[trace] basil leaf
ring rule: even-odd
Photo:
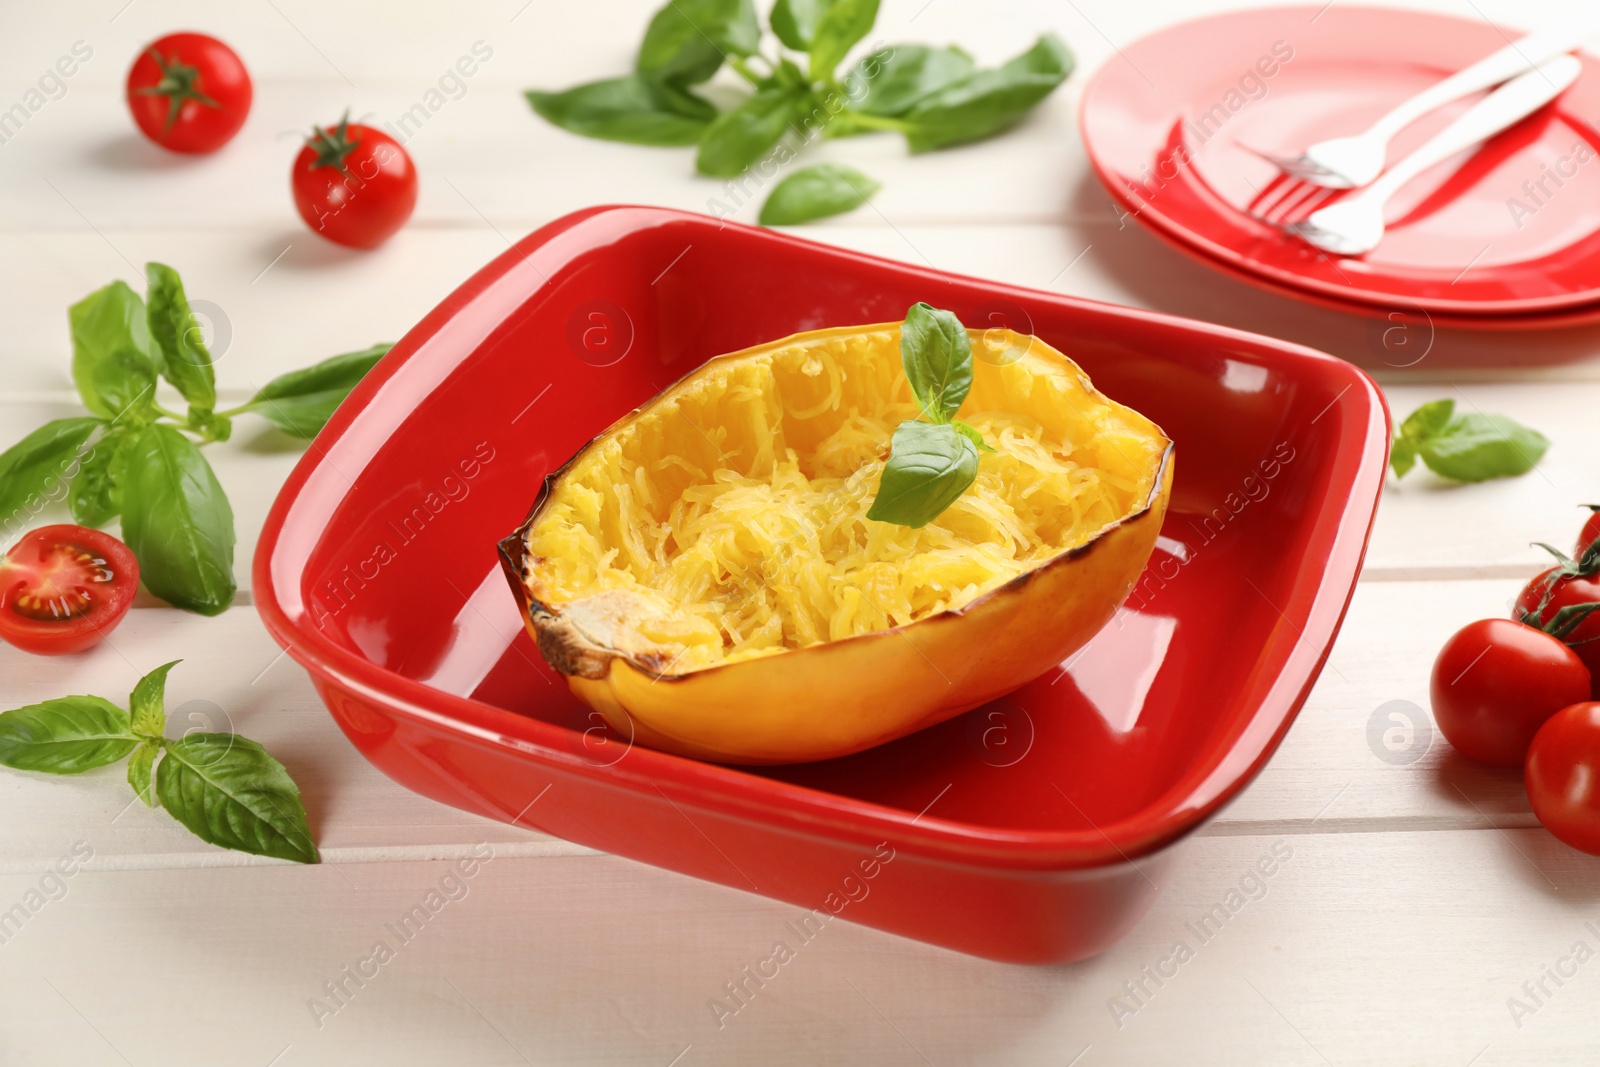
[[[736,177],[780,141],[809,97],[802,91],[790,89],[760,91],[720,117],[705,131],[696,160],[697,169],[704,174],[717,177]]]
[[[976,445],[952,426],[907,420],[898,426],[892,437],[890,458],[882,473],[876,496],[867,517],[919,529],[938,516],[966,490],[977,477],[979,458]]]
[[[94,292],[68,309],[73,347],[72,377],[89,411],[113,419],[127,411],[144,412],[153,403],[157,369],[145,308],[139,296],[123,282],[118,281]]]
[[[187,301],[181,279],[173,268],[156,262],[146,263],[148,291],[147,325],[156,344],[161,375],[174,385],[191,407],[209,411],[216,406],[216,398],[212,358],[203,340],[199,326]]]
[[[1414,467],[1417,460],[1417,447],[1411,440],[1404,438],[1396,438],[1391,444],[1390,465],[1397,478],[1403,477]]]
[[[234,595],[233,554],[235,539],[231,507],[212,470],[193,442],[169,425],[158,423],[145,426],[120,449],[114,471],[123,505],[122,536],[139,561],[143,583],[153,593],[177,607],[214,616],[227,608]]]
[[[72,481],[68,495],[68,506],[74,522],[84,526],[95,527],[102,526],[116,516],[120,509],[116,496],[113,471],[117,450],[126,438],[121,432],[114,432],[105,435],[84,454],[77,475]]]
[[[879,0],[831,0],[817,20],[810,47],[810,74],[814,80],[831,81],[835,69],[852,47],[870,32],[878,12]]]
[[[899,116],[927,97],[966,78],[973,72],[974,62],[969,54],[957,47],[935,48],[919,45],[896,45],[866,56],[853,67],[845,80],[846,94],[855,110],[883,117]]]
[[[525,94],[533,109],[549,122],[577,134],[598,139],[653,146],[687,146],[699,142],[710,124],[705,119],[681,113],[687,93],[669,94],[638,74],[584,84],[562,92],[529,91]]]
[[[769,23],[774,33],[784,45],[796,51],[809,51],[819,18],[828,5],[828,0],[777,0],[769,14]]]
[[[881,188],[881,184],[859,171],[841,164],[822,164],[800,170],[786,178],[775,187],[763,205],[759,220],[762,225],[792,225],[849,211],[861,205]]]
[[[634,71],[651,79],[683,86],[707,81],[722,66],[726,52],[745,57],[754,54],[759,47],[760,26],[751,0],[671,0],[651,19],[636,59]]]
[[[1399,435],[1409,440],[1418,441],[1437,435],[1446,428],[1454,412],[1454,400],[1447,398],[1422,405],[1410,414],[1399,427]]]
[[[33,431],[0,455],[0,525],[9,528],[24,509],[37,512],[42,506],[41,501],[52,496],[59,485],[63,491],[73,476],[72,468],[81,448],[101,423],[97,418],[79,417],[54,420]],[[4,538],[9,544],[9,531]]]
[[[298,789],[284,767],[257,743],[233,734],[193,733],[168,744],[155,783],[160,801],[179,822],[204,841],[234,850],[310,863],[319,861],[318,851],[312,840]]]
[[[245,405],[247,409],[262,415],[285,432],[308,440],[315,437],[350,391],[392,346],[388,344],[376,344],[364,350],[331,357],[309,367],[283,374],[269,381]]]
[[[981,434],[976,428],[959,420],[952,420],[950,424],[956,431],[973,443],[980,452],[996,452],[997,450],[986,443]]]
[[[140,678],[130,696],[131,725],[134,732],[145,737],[160,738],[165,731],[164,691],[167,674],[181,660],[174,660],[159,667]]]
[[[1424,463],[1437,474],[1457,481],[1470,482],[1520,475],[1530,470],[1547,451],[1550,443],[1545,436],[1505,416],[1472,412],[1454,415],[1438,434],[1420,442],[1416,449]]]
[[[162,745],[159,741],[145,740],[134,752],[128,764],[128,780],[139,799],[152,808],[157,805],[158,799],[152,787],[152,777],[155,760],[162,749]]]
[[[1063,42],[1055,34],[1046,34],[1027,51],[996,70],[978,72],[927,97],[905,115],[907,144],[912,152],[917,153],[984,138],[1012,126],[1064,81],[1073,69],[1074,60]]]
[[[126,756],[139,742],[131,732],[128,712],[99,697],[78,694],[22,707],[0,714],[0,764],[18,769],[60,774],[74,774],[112,763]]]
[[[953,313],[919,302],[909,309],[902,327],[900,345],[903,368],[914,394],[926,415],[937,423],[948,423],[964,401],[972,383],[972,352],[969,334]]]

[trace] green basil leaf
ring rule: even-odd
[[[181,660],[174,660],[155,669],[143,676],[137,683],[130,696],[130,709],[132,729],[135,733],[145,737],[160,738],[165,730],[164,692],[167,674]]]
[[[919,528],[936,518],[972,484],[978,472],[979,454],[975,444],[952,426],[907,420],[898,426],[892,437],[890,458],[882,473],[876,496],[867,518]]]
[[[75,774],[115,762],[131,752],[139,740],[131,733],[129,713],[99,697],[79,694],[19,708],[0,714],[0,765],[18,769],[60,774]]]
[[[870,32],[878,12],[879,0],[831,0],[817,19],[810,47],[810,73],[813,80],[830,81],[836,68],[851,48]]]
[[[315,437],[350,391],[392,346],[388,344],[376,344],[364,350],[331,357],[309,367],[283,374],[269,381],[246,404],[247,409],[258,413],[289,434],[309,440]]]
[[[763,225],[792,225],[849,211],[861,205],[881,188],[881,184],[856,169],[840,164],[822,164],[800,170],[786,178],[775,187],[763,205],[759,221]]]
[[[193,733],[168,744],[156,778],[156,791],[164,807],[181,823],[204,841],[234,850],[310,863],[319,862],[298,789],[284,767],[257,743],[233,734]]]
[[[920,302],[909,308],[902,327],[900,344],[903,368],[914,394],[926,415],[936,423],[948,423],[963,403],[972,385],[972,356],[970,336],[954,314]]]
[[[769,23],[774,33],[786,47],[802,52],[809,51],[819,18],[828,5],[829,0],[777,0],[769,14]]]
[[[974,444],[980,452],[996,452],[997,450],[986,443],[981,434],[975,427],[959,420],[952,420],[950,424],[955,430]]]
[[[1412,441],[1420,441],[1434,436],[1443,431],[1448,424],[1454,412],[1454,400],[1447,398],[1422,405],[1414,411],[1404,420],[1399,429],[1399,436]]]
[[[156,262],[146,263],[148,290],[147,316],[150,333],[156,343],[161,375],[175,386],[191,407],[209,411],[217,405],[212,360],[186,297],[181,279],[173,268]]]
[[[125,412],[144,412],[153,404],[157,370],[145,307],[139,296],[123,282],[117,281],[87,296],[68,310],[74,352],[71,376],[89,411],[107,418],[117,418]]]
[[[525,94],[533,109],[546,120],[571,132],[598,139],[653,146],[687,146],[699,142],[710,124],[705,119],[681,113],[686,93],[664,94],[663,90],[638,74],[584,84],[562,92],[529,91]]]
[[[1531,469],[1547,451],[1550,443],[1545,436],[1505,416],[1472,412],[1454,415],[1439,433],[1420,442],[1416,448],[1424,463],[1437,474],[1457,481],[1470,482],[1520,475]]]
[[[935,48],[919,45],[896,45],[868,55],[857,63],[845,80],[846,94],[855,110],[883,117],[898,117],[929,96],[968,77],[974,70],[973,58],[958,47]]]
[[[1409,439],[1398,437],[1391,444],[1390,465],[1397,478],[1402,478],[1414,467],[1417,460],[1417,449],[1415,444]]]
[[[13,532],[10,527],[24,525],[22,511],[38,512],[46,499],[60,500],[81,464],[78,458],[80,451],[102,421],[94,418],[80,417],[54,420],[33,431],[0,455],[0,529],[6,531],[0,537],[8,544],[15,534],[23,532],[20,528]]]
[[[158,800],[152,785],[152,777],[155,760],[163,746],[159,741],[145,740],[134,752],[128,764],[128,780],[140,800],[150,807],[157,806]]]
[[[682,86],[707,81],[721,66],[727,53],[745,57],[754,54],[759,46],[760,28],[752,0],[670,0],[651,20],[636,58],[635,72],[650,79]]]
[[[924,99],[905,115],[907,144],[912,152],[922,152],[980,139],[995,134],[1013,125],[1064,81],[1073,69],[1074,60],[1063,42],[1055,34],[1046,34],[1027,51],[996,70],[981,71]]]
[[[713,122],[701,140],[696,165],[701,173],[717,177],[736,177],[780,141],[809,98],[806,93],[796,90],[761,90]]]
[[[119,514],[120,508],[117,498],[113,473],[117,450],[126,438],[122,432],[114,431],[101,437],[83,456],[77,475],[72,481],[68,495],[68,507],[75,523],[95,528],[103,525]]]
[[[232,510],[211,468],[194,443],[171,426],[157,422],[144,427],[119,450],[114,472],[123,505],[122,536],[139,561],[142,581],[151,592],[178,607],[210,616],[225,610],[234,596],[233,555],[235,540]]]

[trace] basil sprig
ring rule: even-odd
[[[258,413],[289,435],[307,440],[315,436],[358,381],[390,348],[384,343],[273,378],[243,405],[218,412],[213,362],[177,271],[167,265],[147,263],[147,300],[119,280],[89,295],[70,308],[73,379],[90,415],[53,420],[0,453],[0,547],[16,539],[48,502],[65,498],[75,523],[99,527],[121,515],[122,536],[139,560],[142,579],[149,591],[178,607],[209,615],[225,610],[235,594],[233,514],[226,495],[199,446],[230,437],[234,416]],[[184,415],[164,408],[155,397],[158,380],[169,382],[188,405]]]
[[[1419,459],[1439,476],[1464,483],[1521,475],[1532,469],[1549,448],[1549,440],[1542,434],[1503,415],[1474,412],[1456,413],[1453,399],[1443,399],[1422,405],[1402,422],[1392,443],[1390,463],[1397,477],[1404,477]]]
[[[964,50],[906,43],[877,49],[843,72],[843,59],[871,33],[880,0],[775,0],[767,19],[780,47],[770,54],[760,51],[761,26],[751,0],[670,0],[650,21],[631,74],[583,84],[564,91],[530,90],[525,94],[535,112],[553,124],[583,136],[643,145],[698,146],[696,169],[713,177],[736,178],[787,139],[803,143],[816,136],[839,137],[884,130],[902,133],[912,153],[928,151],[990,137],[1015,124],[1071,74],[1075,60],[1055,34],[1042,35],[1031,48],[998,68],[980,71]],[[854,209],[866,199],[864,180],[849,195],[836,183],[830,188],[774,190],[762,214],[762,224],[790,224]],[[727,64],[755,91],[723,108],[695,91]],[[810,194],[797,209],[801,191]]]
[[[926,420],[904,420],[892,434],[891,451],[867,518],[919,529],[936,518],[970,487],[978,473],[980,451],[993,452],[975,428],[954,419],[972,386],[972,349],[968,332],[953,313],[919,302],[909,309],[901,331],[902,366]]]
[[[284,767],[257,743],[230,733],[189,733],[176,740],[165,738],[164,687],[174,660],[140,678],[129,698],[131,712],[97,696],[68,696],[0,713],[0,766],[62,775],[83,773],[129,757],[128,780],[140,800],[150,807],[161,806],[201,840],[235,850],[310,864],[319,861],[298,789]]]

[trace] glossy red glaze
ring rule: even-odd
[[[1502,30],[1478,18],[1341,5],[1236,11],[1167,27],[1124,48],[1099,70],[1084,93],[1080,121],[1091,161],[1110,192],[1135,218],[1182,249],[1247,281],[1342,310],[1381,315],[1391,309],[1432,315],[1437,324],[1489,328],[1549,328],[1600,320],[1600,136],[1589,121],[1600,111],[1600,71],[1591,57],[1579,81],[1550,107],[1489,142],[1479,152],[1438,165],[1405,187],[1389,205],[1391,225],[1382,246],[1362,258],[1330,257],[1258,219],[1287,191],[1287,178],[1250,150],[1289,155],[1320,139],[1360,132],[1395,104],[1505,45]],[[1421,119],[1394,140],[1390,159],[1398,159],[1474,103],[1469,99]],[[1160,71],[1158,89],[1140,71]]]
[[[847,919],[983,956],[1036,963],[1078,959],[1104,950],[1141,916],[1175,844],[1227,801],[1262,767],[1304,700],[1340,624],[1362,557],[1387,458],[1388,415],[1370,379],[1342,361],[1283,342],[1152,313],[958,277],[679,211],[617,206],[576,213],[540,229],[478,273],[412,330],[352,394],[294,471],[270,512],[253,567],[256,601],[270,631],[310,673],[340,726],[367,757],[401,783],[444,802],[629,857],[816,909],[844,899]],[[606,734],[533,649],[496,559],[495,541],[523,519],[542,479],[595,434],[706,358],[801,330],[898,319],[917,300],[1040,336],[1081,363],[1103,391],[1153,417],[1177,443],[1177,479],[1162,542],[1129,606],[1071,661],[1004,699],[927,731],[845,760],[756,770],[713,765],[646,749]],[[895,850],[856,902],[843,889],[880,842]]]

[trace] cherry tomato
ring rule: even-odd
[[[163,37],[147,46],[131,67],[127,80],[127,100],[138,127],[151,141],[179,153],[202,154],[215,151],[231,139],[244,124],[253,99],[252,81],[238,56],[224,43],[201,33],[179,33]]]
[[[107,533],[79,526],[64,524],[41,527],[28,533],[0,559],[0,638],[25,651],[48,655],[81,652],[99,643],[127,614],[138,585],[138,565],[129,547]]]
[[[1516,601],[1514,617],[1532,626],[1551,631],[1569,645],[1590,670],[1592,679],[1600,679],[1600,608],[1581,619],[1569,630],[1559,626],[1558,614],[1563,608],[1600,603],[1600,576],[1569,573],[1559,566],[1550,568],[1528,583]]]
[[[1600,505],[1583,505],[1590,509],[1591,513],[1581,530],[1574,549],[1574,558],[1582,559],[1585,552],[1600,536]]]
[[[1566,707],[1550,718],[1539,730],[1530,747],[1526,763],[1525,780],[1531,805],[1540,822],[1563,842],[1585,852],[1600,855],[1600,702],[1583,702]]]
[[[335,128],[316,127],[294,162],[291,179],[297,210],[314,232],[338,244],[363,249],[376,247],[400,229],[413,212],[417,197],[417,174],[410,157],[399,143],[382,131],[359,124],[349,124],[347,115]]]
[[[1447,740],[1466,757],[1491,766],[1521,766],[1537,729],[1556,711],[1589,698],[1590,672],[1576,653],[1555,637],[1511,619],[1486,619],[1469,624],[1447,640],[1433,667],[1431,691],[1434,718]]]

